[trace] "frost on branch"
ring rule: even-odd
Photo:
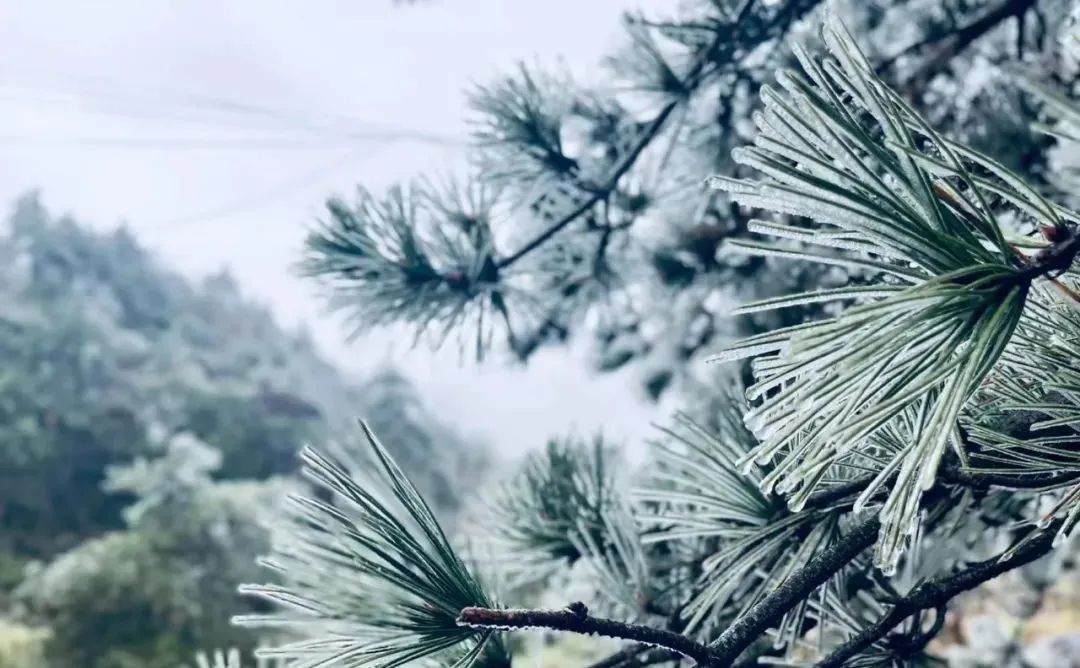
[[[890,574],[917,528],[922,494],[934,485],[943,457],[951,449],[967,460],[956,426],[978,390],[993,373],[1031,302],[1032,286],[1050,270],[1042,256],[1025,254],[1006,239],[1010,221],[1018,218],[1065,239],[1075,235],[1076,216],[1046,200],[999,164],[935,133],[920,116],[880,82],[843,27],[834,22],[826,25],[825,41],[833,57],[819,61],[796,49],[801,69],[778,74],[781,91],[763,88],[764,111],[754,116],[759,132],[753,147],[738,150],[736,160],[763,174],[759,181],[712,180],[742,205],[788,214],[788,220],[757,223],[753,229],[788,242],[740,241],[745,252],[860,267],[876,277],[871,284],[767,300],[742,310],[786,308],[816,300],[849,303],[839,316],[773,331],[738,342],[720,354],[720,359],[752,358],[756,382],[746,392],[753,405],[745,421],[761,442],[742,461],[743,466],[769,465],[761,488],[786,495],[794,510],[836,475],[837,468],[861,459],[877,474],[855,507],[876,506],[875,495],[882,487],[890,489],[879,510],[883,524],[874,563]]]

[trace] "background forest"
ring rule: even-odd
[[[209,647],[252,648],[260,638],[227,622],[231,615],[257,608],[236,594],[236,584],[264,578],[254,561],[269,547],[261,523],[295,487],[298,448],[356,439],[355,418],[365,418],[445,523],[469,539],[476,532],[477,490],[494,490],[505,514],[560,510],[543,505],[562,490],[556,463],[577,453],[609,453],[603,440],[584,445],[564,439],[564,424],[498,447],[508,456],[553,441],[501,487],[502,467],[488,444],[465,438],[420,399],[408,379],[391,368],[357,382],[336,369],[303,332],[286,332],[225,273],[192,282],[163,266],[124,228],[104,234],[44,208],[48,192],[16,201],[0,236],[0,668],[86,666],[90,668],[179,667]],[[470,89],[463,103],[473,124],[469,168],[449,186],[436,173],[384,191],[372,188],[330,198],[298,259],[300,272],[321,286],[356,331],[389,326],[455,346],[489,363],[529,364],[540,350],[584,343],[592,373],[626,372],[644,397],[678,405],[706,430],[724,428],[716,407],[725,390],[704,361],[728,340],[821,314],[817,306],[732,318],[733,302],[861,280],[858,268],[792,262],[779,247],[769,258],[747,257],[732,240],[746,232],[754,213],[703,187],[708,175],[745,176],[748,168],[731,160],[732,149],[753,142],[753,117],[776,68],[792,63],[791,44],[815,45],[825,3],[814,0],[672,1],[668,12],[627,12],[622,38],[593,81],[578,81],[555,69],[506,63],[505,73]],[[1018,73],[1068,97],[1078,93],[1077,8],[1071,0],[835,0],[830,8],[845,21],[878,73],[943,133],[990,155],[1060,202],[1080,205],[1072,176],[1080,154],[1030,126],[1051,116],[1017,80]],[[942,646],[958,665],[1061,665],[1074,633],[1071,579],[1049,586],[1072,562],[1059,554],[969,598],[970,620],[951,619]],[[571,640],[552,649],[541,641],[533,653],[552,667],[586,662]],[[581,584],[578,575],[525,588],[537,602]],[[561,546],[555,560],[563,566],[580,558],[556,527],[537,544]],[[689,437],[676,429],[655,432],[660,446]],[[543,489],[543,497],[514,496],[515,487]]]
[[[315,352],[303,332],[283,332],[265,309],[244,300],[229,275],[212,276],[195,286],[159,265],[123,228],[107,235],[90,231],[68,217],[52,218],[34,195],[17,202],[0,239],[0,358],[0,606],[0,666],[37,646],[55,666],[180,666],[203,647],[251,647],[251,635],[228,626],[228,618],[246,605],[236,593],[237,583],[256,578],[255,558],[267,550],[260,517],[273,513],[287,491],[301,445],[332,440],[345,429],[353,433],[357,414],[372,422],[424,492],[452,521],[463,492],[483,474],[486,458],[483,444],[466,442],[419,404],[408,381],[390,369],[361,383],[349,382]],[[44,656],[21,659],[20,666],[44,665]]]

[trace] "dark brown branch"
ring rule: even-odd
[[[639,668],[686,656],[702,665],[716,668],[733,666],[749,647],[788,612],[873,544],[881,526],[876,514],[867,514],[856,521],[846,534],[815,556],[722,633],[712,644],[704,645],[674,631],[589,616],[584,604],[577,603],[564,610],[548,610],[465,608],[457,620],[460,625],[489,629],[513,629],[540,628],[631,640],[639,644],[624,649],[594,664],[589,668]],[[1053,532],[1042,534],[1026,543],[1006,560],[992,560],[976,564],[958,573],[925,582],[900,599],[886,616],[854,637],[834,653],[822,666],[837,666],[880,639],[906,619],[925,609],[936,608],[935,629],[919,636],[918,642],[926,644],[944,621],[944,606],[952,597],[998,575],[1037,558],[1049,550]],[[1080,478],[1080,473],[1067,471],[1024,475],[995,474],[961,469],[952,462],[942,467],[940,480],[948,484],[977,488],[994,485],[1019,489],[1036,489]],[[836,486],[811,498],[808,505],[822,507],[846,501],[860,493],[872,479],[868,476]]]
[[[976,489],[984,489],[992,486],[1013,489],[1024,489],[1037,490],[1080,481],[1080,471],[1065,470],[1024,473],[999,473],[962,468],[954,462],[950,464],[943,465],[939,474],[940,480],[946,483]],[[851,501],[857,496],[875,479],[877,475],[870,474],[829,488],[811,496],[806,505],[807,508],[825,508],[833,505]],[[887,481],[881,490],[882,495],[887,492],[890,485]]]
[[[871,474],[843,483],[836,485],[825,490],[814,494],[809,498],[806,505],[811,508],[824,508],[858,495],[875,479],[877,475]]]
[[[944,467],[941,473],[941,479],[947,483],[960,485],[971,488],[984,488],[992,486],[1014,489],[1026,489],[1037,490],[1061,485],[1080,480],[1080,471],[1043,471],[1024,474],[1020,473],[1016,474],[986,472],[955,467]]]
[[[909,81],[920,81],[940,69],[942,64],[959,55],[978,39],[995,28],[1001,23],[1012,17],[1018,17],[1021,21],[1024,14],[1035,4],[1035,0],[1005,0],[1001,5],[970,23],[938,35],[928,37],[905,48],[877,65],[876,72],[882,74],[889,71],[900,58],[922,50],[930,45],[948,42],[943,47],[909,77]]]
[[[596,189],[584,202],[561,218],[514,253],[496,262],[498,269],[506,268],[537,248],[608,196],[610,191],[625,172],[631,168],[640,154],[663,127],[667,119],[678,105],[680,101],[676,100],[667,104],[649,124],[643,136],[614,171],[610,179],[601,187]]]
[[[858,519],[848,532],[827,548],[813,557],[801,568],[792,574],[779,586],[723,632],[710,646],[714,666],[729,666],[760,636],[800,602],[871,545],[876,539],[880,526],[876,513],[870,513]]]
[[[973,489],[986,489],[990,487],[999,487],[1011,489],[1041,490],[1071,483],[1080,480],[1080,471],[1070,470],[1035,471],[1029,472],[1020,471],[1007,473],[965,468],[960,465],[956,458],[951,456],[943,465],[938,477],[944,482]],[[983,452],[983,446],[971,440],[966,430],[960,429],[961,446],[968,452],[977,456]]]
[[[1029,539],[1006,558],[995,558],[974,564],[959,572],[934,578],[915,586],[910,593],[894,602],[892,609],[871,626],[858,633],[817,664],[816,668],[839,668],[847,661],[883,638],[894,628],[908,618],[924,609],[941,608],[957,595],[974,588],[1004,573],[1042,557],[1052,549],[1054,536],[1060,523],[1056,523],[1046,530]]]
[[[548,629],[588,635],[597,635],[634,641],[655,647],[669,649],[704,665],[710,665],[710,651],[708,647],[686,636],[671,631],[590,616],[584,605],[577,603],[564,610],[498,609],[471,607],[462,610],[457,621],[460,626],[483,629]]]
[[[749,0],[743,4],[741,11],[728,22],[713,27],[714,37],[709,45],[699,51],[689,70],[680,82],[680,97],[669,102],[649,123],[642,136],[630,151],[614,169],[611,177],[598,187],[591,188],[591,194],[583,202],[509,256],[499,259],[496,263],[498,270],[510,266],[557,234],[610,195],[618,180],[631,169],[642,152],[660,132],[673,112],[688,99],[706,77],[715,72],[718,66],[716,59],[717,53],[721,46],[726,47],[730,59],[744,47],[743,39],[761,39],[761,35],[756,31],[744,27],[751,10],[757,6],[756,2]],[[788,4],[765,29],[787,30],[793,21],[807,13],[819,4],[821,0],[803,0]]]
[[[954,464],[942,466],[938,477],[942,482],[974,489],[984,489],[992,486],[1020,490],[1037,490],[1059,486],[1080,481],[1080,471],[1071,470],[1043,471],[1028,473],[999,473],[962,468]],[[832,487],[810,497],[806,504],[808,508],[823,508],[851,500],[863,491],[876,476],[868,475],[863,477]],[[882,488],[882,494],[888,491],[889,486],[888,481]]]
[[[1063,272],[1069,269],[1080,253],[1080,232],[1073,228],[1068,228],[1064,238],[1035,255],[1030,264],[1020,275],[1021,280],[1031,281],[1037,278]]]

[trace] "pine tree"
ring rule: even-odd
[[[881,79],[841,22],[829,18],[822,32],[823,58],[795,46],[796,66],[777,73],[776,85],[763,88],[753,144],[734,151],[733,159],[756,177],[716,176],[709,182],[746,209],[780,214],[747,222],[749,233],[736,244],[748,254],[854,267],[858,278],[842,285],[751,302],[737,314],[822,304],[819,317],[747,337],[720,352],[721,360],[751,359],[752,383],[742,391],[733,376],[707,423],[684,415],[662,431],[642,472],[628,475],[602,443],[559,442],[532,456],[518,477],[492,493],[481,516],[481,535],[459,544],[446,536],[424,500],[366,427],[366,449],[337,447],[332,456],[305,451],[306,473],[318,490],[293,500],[293,510],[276,532],[272,584],[242,588],[277,605],[279,612],[237,620],[298,637],[261,654],[298,668],[423,665],[508,666],[517,649],[508,631],[529,629],[612,637],[625,644],[593,667],[645,666],[687,659],[703,667],[747,666],[759,658],[790,666],[918,666],[939,663],[928,650],[956,596],[1064,546],[1080,518],[1080,462],[1075,455],[1080,418],[1080,275],[1074,269],[1080,249],[1080,214],[1046,197],[996,160],[940,133]],[[1046,86],[1021,83],[1039,95],[1062,143],[1074,132],[1074,105]],[[540,585],[565,594],[567,572],[589,586],[587,602],[570,599],[558,608],[519,608]],[[393,206],[376,206],[406,240],[405,195]],[[536,169],[531,157],[504,169]]]
[[[659,396],[716,351],[725,339],[798,322],[819,312],[815,305],[730,320],[725,313],[728,300],[764,298],[809,287],[845,284],[853,273],[806,263],[781,263],[737,252],[728,242],[746,235],[749,211],[701,185],[703,173],[749,176],[752,171],[730,159],[731,150],[752,140],[753,116],[763,107],[757,93],[775,68],[791,65],[790,43],[811,40],[824,0],[688,0],[667,18],[626,15],[624,45],[606,60],[601,85],[574,81],[564,73],[526,64],[473,91],[473,172],[461,182],[430,177],[377,194],[361,188],[355,196],[331,199],[322,225],[310,235],[302,270],[327,286],[332,305],[346,312],[357,331],[397,323],[438,344],[451,337],[479,356],[492,349],[525,361],[540,347],[586,336],[592,343],[592,366],[604,372],[632,366],[648,395]],[[1044,142],[1034,139],[1020,120],[1033,112],[1030,98],[1004,80],[1003,70],[1019,65],[1047,80],[1070,75],[1061,65],[1053,31],[1064,22],[1069,0],[834,0],[835,9],[873,51],[869,55],[878,73],[940,129],[1041,181]]]

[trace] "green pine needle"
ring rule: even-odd
[[[590,444],[572,438],[549,441],[544,450],[530,454],[517,475],[503,484],[486,500],[484,524],[495,553],[493,557],[502,565],[510,587],[543,581],[556,572],[583,557],[583,543],[604,543],[605,513],[615,502],[612,446],[598,437]]]
[[[702,562],[693,589],[680,613],[688,630],[704,637],[738,617],[779,584],[812,553],[828,543],[835,535],[837,514],[828,511],[791,513],[776,498],[762,493],[758,487],[763,475],[760,470],[740,471],[737,463],[757,446],[757,441],[740,422],[745,403],[735,395],[719,405],[718,432],[712,433],[685,416],[678,416],[675,426],[661,430],[666,438],[653,442],[651,476],[635,496],[649,512],[639,512],[639,521],[646,527],[645,544],[679,545]],[[803,607],[781,626],[786,629],[799,629]]]
[[[780,238],[824,247],[826,251],[743,242],[747,252],[853,265],[878,277],[872,286],[792,296],[743,306],[745,312],[830,300],[859,302],[835,318],[790,327],[746,339],[721,352],[720,359],[752,358],[756,381],[746,394],[755,404],[745,421],[762,442],[742,463],[769,466],[761,487],[787,495],[797,510],[839,462],[877,446],[880,432],[906,419],[909,442],[880,461],[873,490],[895,475],[891,492],[881,508],[883,525],[875,565],[891,573],[917,526],[921,494],[935,482],[939,464],[950,445],[960,448],[953,437],[958,419],[1003,354],[1025,311],[1033,279],[1023,272],[1030,260],[1006,242],[1000,221],[1001,209],[1042,226],[1063,229],[1076,218],[1049,203],[1000,165],[940,136],[877,78],[843,26],[831,20],[823,33],[833,57],[819,62],[797,49],[802,72],[781,72],[778,80],[784,91],[763,90],[765,110],[754,118],[760,131],[754,147],[738,151],[735,158],[765,175],[756,183],[719,178],[713,182],[742,204],[815,220],[818,225],[758,223],[756,229]]]
[[[457,626],[456,619],[462,608],[473,606],[491,607],[492,602],[452,548],[430,509],[366,425],[362,425],[371,452],[363,470],[350,471],[338,462],[307,448],[303,453],[304,473],[322,491],[332,494],[332,502],[312,497],[293,497],[292,510],[275,539],[274,553],[266,564],[275,571],[280,584],[244,585],[240,591],[278,605],[278,613],[236,618],[238,624],[266,628],[284,627],[301,633],[306,639],[257,653],[261,657],[286,659],[293,668],[339,667],[348,668],[401,666],[426,657],[445,656],[466,646],[465,652],[455,655],[455,666],[471,666],[489,641],[498,642],[487,633]]]
[[[427,336],[440,344],[453,330],[475,331],[477,355],[484,349],[493,318],[490,312],[504,303],[506,286],[502,286],[495,259],[489,219],[499,195],[477,184],[466,191],[451,186],[445,193],[427,184],[416,184],[409,188],[394,186],[382,200],[361,188],[352,204],[336,198],[326,203],[330,218],[307,236],[305,257],[298,267],[302,274],[319,279],[328,290],[330,307],[345,312],[356,335],[374,328],[403,322],[411,327],[417,339]]]

